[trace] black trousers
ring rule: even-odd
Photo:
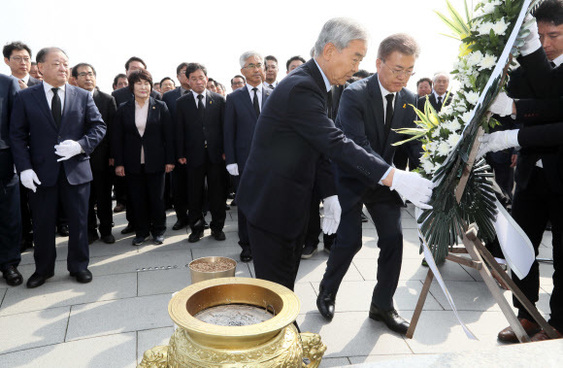
[[[135,174],[127,173],[127,168],[125,168],[128,189],[127,196],[134,217],[135,235],[145,237],[151,235],[156,236],[164,234],[166,227],[166,218],[164,196],[164,187],[165,175],[164,171],[156,173],[148,173],[144,172],[144,166],[142,164],[141,173]]]
[[[225,163],[214,164],[206,160],[205,164],[195,167],[188,167],[188,187],[189,207],[188,218],[190,226],[194,229],[194,225],[201,228],[197,230],[203,230],[203,223],[199,221],[203,219],[202,213],[205,199],[204,190],[206,180],[207,178],[208,197],[209,209],[212,219],[210,225],[211,231],[219,231],[223,229],[226,216],[225,204],[226,202],[225,185],[226,185],[224,172],[225,168]]]
[[[108,166],[106,170],[98,171],[93,171],[93,180],[91,183],[88,217],[88,230],[93,233],[98,228],[96,216],[100,220],[99,229],[101,236],[106,236],[111,234],[113,217],[112,210],[112,202],[111,195],[113,167]],[[96,205],[96,211],[94,208]]]
[[[372,304],[383,310],[393,309],[393,297],[398,284],[401,268],[403,249],[403,241],[401,225],[400,205],[394,199],[379,203],[365,203],[366,207],[374,222],[378,235],[378,246],[380,250],[377,268],[377,283],[372,294]],[[336,241],[332,246],[325,273],[321,282],[321,287],[326,291],[336,294],[344,277],[350,266],[355,255],[362,247],[362,228],[361,216],[363,203],[359,201],[350,206],[343,206],[346,210],[342,213],[341,220],[337,233]]]
[[[171,174],[171,180],[172,178],[171,187],[174,207],[178,221],[186,221],[187,223],[188,217],[187,215],[188,211],[188,193],[186,188],[188,188],[187,175],[188,170],[187,165],[183,164],[176,163],[175,167]]]
[[[66,178],[62,164],[56,185],[49,187],[39,185],[35,193],[31,192],[29,197],[33,219],[33,227],[35,248],[34,253],[36,272],[43,275],[54,273],[56,255],[55,232],[59,201],[68,217],[69,234],[68,245],[67,268],[69,272],[73,273],[87,269],[89,262],[89,252],[87,231],[88,227],[88,202],[90,194],[90,183],[71,185]]]
[[[251,223],[247,221],[251,250],[254,262],[255,276],[258,278],[278,283],[294,291],[294,286],[300,262],[304,234],[295,239],[285,239],[279,236],[263,230],[255,226]]]
[[[20,248],[21,232],[20,196],[18,176],[14,174],[11,178],[0,179],[0,271],[4,271],[8,266],[18,266],[21,260]]]
[[[563,194],[553,192],[548,186],[543,169],[536,167],[525,190],[517,185],[513,203],[512,216],[529,238],[533,245],[537,257],[539,248],[548,220],[552,225],[553,267],[553,289],[550,300],[551,317],[548,322],[559,331],[563,331],[563,250],[562,246],[563,224]],[[511,276],[515,283],[532,303],[536,303],[539,299],[539,264],[535,260],[528,274],[522,281],[516,275]],[[514,306],[519,310],[518,317],[533,320],[517,299],[513,298]]]
[[[31,191],[20,183],[19,186],[20,186],[19,190],[20,196],[20,210],[22,222],[22,238],[24,239],[27,237],[32,236],[33,226],[32,224],[31,207],[29,203],[29,194]]]

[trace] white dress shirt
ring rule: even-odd
[[[141,137],[143,137],[145,131],[148,118],[149,99],[148,98],[142,107],[135,99],[135,124]],[[145,159],[144,148],[145,147],[141,146],[141,155],[140,160],[141,164],[145,164]]]
[[[249,92],[251,100],[251,103],[254,103],[254,93],[253,88],[257,88],[256,94],[257,94],[258,99],[258,103],[261,113],[262,107],[262,98],[263,88],[264,88],[263,84],[259,84],[258,86],[254,87],[247,83],[246,86]]]
[[[54,94],[52,90],[53,86],[44,81],[43,80],[43,85],[46,96],[47,102],[50,109],[52,109],[51,105]],[[66,84],[60,87],[59,86],[58,94],[61,101],[61,117],[64,110],[65,98],[65,94]]]

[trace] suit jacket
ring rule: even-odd
[[[396,149],[392,144],[409,137],[396,133],[394,129],[415,127],[416,116],[414,110],[409,104],[414,104],[417,100],[417,95],[405,89],[396,93],[394,104],[394,112],[390,130],[387,136],[385,132],[385,121],[383,109],[383,101],[377,75],[377,73],[369,77],[353,83],[343,92],[336,124],[347,136],[368,152],[381,157],[391,166]],[[400,198],[397,193],[384,186],[368,187],[345,167],[339,166],[338,170],[339,196],[342,197],[341,201],[351,205],[362,198],[365,203],[392,199],[400,202]],[[405,144],[413,168],[418,166],[422,149],[420,141],[412,141]]]
[[[15,79],[0,73],[0,180],[12,178],[14,173],[14,168],[13,157],[10,149],[9,130],[10,115],[13,102],[16,92],[20,90],[19,85]]]
[[[115,162],[115,166],[124,166],[126,173],[137,174],[141,173],[141,148],[144,148],[145,164],[144,173],[155,173],[164,172],[166,164],[174,164],[174,127],[166,104],[151,97],[149,102],[147,122],[143,136],[140,135],[135,122],[135,99],[130,100],[121,105],[117,110],[114,121],[112,135],[112,143]]]
[[[169,110],[171,117],[175,123],[176,109],[176,103],[177,99],[181,97],[183,89],[181,87],[177,87],[177,88],[167,92],[162,95],[162,99],[166,104]]]
[[[225,101],[223,97],[216,93],[206,90],[206,104],[203,122],[198,117],[198,111],[195,99],[193,93],[186,94],[177,100],[176,127],[176,154],[177,158],[186,158],[188,167],[196,167],[205,164],[207,154],[211,163],[216,164],[223,163],[224,146],[223,145],[223,131],[225,107]],[[205,147],[205,141],[207,141],[207,150]]]
[[[103,171],[107,169],[109,165],[109,159],[112,157],[111,152],[111,139],[113,124],[113,120],[117,109],[115,99],[110,95],[100,91],[96,88],[93,94],[93,98],[97,108],[102,116],[103,121],[106,123],[107,129],[106,134],[100,143],[91,154],[90,162],[93,170],[96,171]]]
[[[445,101],[442,101],[442,104],[438,104],[437,98],[436,97],[434,93],[430,93],[429,95],[425,96],[419,97],[417,101],[417,108],[420,110],[424,111],[424,106],[428,96],[428,99],[431,104],[436,111],[440,113],[442,106],[446,106],[450,104],[452,100],[452,96],[451,94],[447,97]]]
[[[29,87],[36,85],[41,83],[41,80],[37,79],[30,75],[29,78],[27,85]]]
[[[19,173],[28,169],[33,169],[44,187],[53,186],[57,183],[59,172],[63,164],[68,182],[72,185],[84,184],[92,180],[92,174],[89,161],[90,155],[103,138],[106,132],[106,127],[90,93],[80,88],[65,84],[65,98],[60,127],[57,127],[48,104],[43,85],[43,82],[19,92],[16,96],[12,113],[10,135],[15,164]],[[59,157],[55,153],[54,146],[66,140],[73,140],[78,142],[84,152],[62,162],[56,162]]]
[[[226,160],[226,164],[238,163],[239,173],[243,170],[249,154],[256,123],[258,118],[254,109],[250,94],[246,86],[236,90],[228,95],[225,110],[224,143]],[[267,87],[262,87],[262,110],[272,90]]]
[[[112,92],[112,95],[115,99],[117,107],[118,107],[122,104],[130,100],[134,100],[134,96],[132,92],[130,90],[128,86],[127,86]],[[151,92],[150,96],[154,98],[155,99],[160,100],[161,98],[161,94],[155,90],[151,90]]]
[[[283,79],[271,94],[257,122],[249,156],[237,190],[237,204],[253,225],[286,239],[295,239],[303,233],[308,221],[308,212],[315,182],[323,184],[318,188],[321,199],[337,193],[331,171],[317,170],[317,164],[323,155],[347,167],[368,184],[375,185],[390,166],[380,157],[371,155],[347,138],[327,116],[327,90],[320,71],[312,59]]]
[[[563,82],[563,64],[552,70],[542,50],[541,49],[529,55],[518,59],[522,66],[511,73],[511,77],[507,86],[507,93],[510,97],[519,99],[534,98],[557,98],[562,95],[561,86]],[[532,147],[523,147],[519,152],[515,176],[515,180],[519,189],[526,189],[537,161],[541,159],[549,189],[557,193],[563,193],[563,146],[536,146]],[[526,124],[527,119],[534,118],[533,113],[524,111],[526,106],[522,104],[516,121],[516,125]]]

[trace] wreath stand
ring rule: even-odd
[[[555,330],[549,325],[536,308],[526,297],[504,270],[499,265],[477,236],[477,228],[472,224],[466,227],[467,230],[463,238],[463,246],[451,249],[445,259],[478,270],[486,285],[521,343],[530,341],[529,337],[518,320],[512,308],[499,290],[498,286],[492,275],[496,277],[518,299],[533,318],[547,334],[551,338],[557,338]],[[406,334],[406,338],[412,338],[421,313],[434,276],[433,271],[429,269],[425,280],[409,327]],[[465,169],[456,190],[456,198],[459,203],[474,163],[479,144],[474,144],[470,154],[468,164]],[[468,253],[470,258],[460,256],[455,254]],[[478,137],[483,134],[483,130],[479,127]]]

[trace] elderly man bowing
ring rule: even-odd
[[[370,154],[345,136],[327,116],[328,99],[331,85],[344,84],[357,70],[367,50],[366,42],[367,34],[363,27],[350,19],[336,18],[326,22],[315,44],[314,52],[315,57],[281,81],[271,94],[258,119],[250,152],[237,194],[237,203],[247,216],[249,236],[257,277],[280,283],[290,289],[294,288],[308,216],[308,210],[314,186],[319,185],[317,189],[324,201],[325,214],[322,227],[325,232],[334,233],[338,227],[341,211],[327,157],[345,167],[368,186],[389,186],[417,205],[423,206],[430,198],[432,191],[432,183],[416,174],[393,169],[379,154]]]
[[[38,66],[43,76],[43,82],[18,93],[13,108],[10,134],[14,160],[22,185],[32,190],[30,197],[34,227],[34,238],[35,246],[34,255],[36,270],[27,283],[28,288],[38,287],[54,274],[56,253],[55,244],[55,231],[57,208],[60,199],[69,220],[69,232],[67,268],[71,276],[81,283],[86,283],[92,281],[92,275],[88,269],[89,258],[87,225],[88,211],[88,204],[92,174],[89,161],[89,156],[105,135],[106,127],[90,93],[80,88],[67,84],[69,73],[69,64],[67,55],[59,47],[43,48],[37,55]]]

